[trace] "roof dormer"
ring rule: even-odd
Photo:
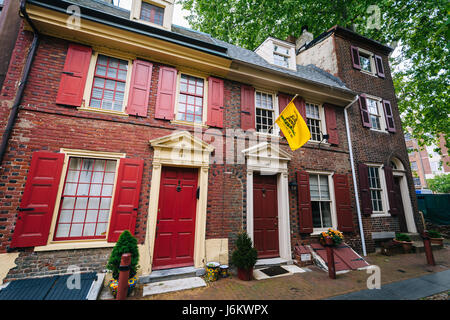
[[[295,44],[274,38],[268,37],[254,52],[263,58],[269,63],[279,67],[290,69],[296,71],[295,45]]]
[[[131,15],[131,20],[136,20],[143,23],[156,27],[164,29],[171,30],[172,21],[174,8],[174,0],[132,0]]]

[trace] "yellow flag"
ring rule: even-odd
[[[276,122],[284,134],[289,144],[290,148],[294,151],[304,145],[311,137],[311,135],[306,123],[295,106],[292,100],[285,108],[278,117],[275,122]]]

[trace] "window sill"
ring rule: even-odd
[[[376,129],[370,128],[371,131],[382,133],[388,134],[390,133],[386,130],[384,131],[380,129]]]
[[[373,218],[382,217],[389,217],[392,215],[389,213],[374,213],[370,216]]]
[[[262,132],[257,132],[256,130],[256,135],[263,137],[267,137],[279,139],[283,139],[282,138],[279,134],[275,134]]]
[[[167,27],[164,26],[164,22],[163,25],[160,25],[156,23],[153,23],[149,21],[143,20],[139,18],[134,17],[133,20],[134,20],[140,23],[154,27],[162,29],[168,30]]]
[[[322,142],[309,140],[307,143],[308,144],[314,145],[318,145],[321,144],[319,145],[331,146],[331,144],[327,142]]]
[[[365,74],[368,75],[378,78],[378,76],[374,73],[367,71],[361,69],[360,72]]]
[[[87,241],[79,240],[81,241],[59,242],[53,242],[47,245],[35,247],[34,250],[36,252],[50,251],[65,250],[84,249],[97,248],[103,248],[114,247],[115,243],[109,242],[105,240],[96,241],[90,240],[92,241]]]
[[[88,107],[79,107],[78,110],[91,112],[104,114],[115,115],[119,116],[128,117],[129,115],[124,112],[120,111],[106,110],[96,108]]]
[[[171,124],[182,125],[205,128],[206,129],[210,127],[206,125],[202,123],[203,124],[192,122],[180,120],[171,120],[170,122]]]

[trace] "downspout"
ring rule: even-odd
[[[363,227],[359,200],[355,169],[351,138],[347,112],[347,109],[354,103],[358,100],[359,96],[357,95],[355,99],[349,104],[344,108],[345,123],[348,143],[349,149],[350,158],[352,174],[356,206],[360,233],[363,253],[364,257],[367,255],[366,250],[365,240]]]
[[[6,152],[9,139],[16,121],[22,100],[25,86],[28,80],[28,78],[37,48],[39,44],[39,34],[36,28],[29,17],[27,13],[25,8],[26,4],[26,0],[21,0],[20,8],[20,12],[33,30],[34,36],[31,46],[29,50],[26,62],[16,95],[6,127],[4,131],[0,148],[0,169],[2,168],[1,165]]]

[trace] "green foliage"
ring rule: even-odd
[[[433,230],[429,230],[428,232],[428,236],[431,238],[442,238],[442,234],[437,231]]]
[[[236,244],[236,250],[233,251],[231,259],[232,264],[239,268],[248,270],[254,266],[257,260],[257,250],[253,247],[252,242],[247,233],[244,231],[238,234]]]
[[[354,26],[358,33],[383,43],[387,43],[394,47],[398,44],[398,49],[391,59],[391,63],[394,67],[393,79],[404,129],[410,128],[412,137],[418,140],[421,145],[439,145],[438,138],[443,133],[446,146],[450,149],[450,131],[449,70],[450,60],[448,39],[450,35],[448,17],[450,2],[446,0],[278,0],[179,0],[183,7],[191,12],[188,20],[192,28],[207,33],[221,40],[252,50],[256,48],[269,36],[285,40],[290,35],[299,37],[302,26],[308,26],[308,30],[317,36],[335,25],[340,25],[345,27]]]
[[[122,254],[127,253],[132,253],[129,278],[135,277],[138,267],[139,257],[139,253],[137,244],[137,240],[128,230],[124,230],[120,236],[112,251],[106,268],[112,272],[112,277],[117,280],[119,276],[119,268],[121,260]]]
[[[397,233],[395,239],[399,241],[403,241],[410,242],[411,240],[409,236],[409,235],[402,233]]]
[[[436,175],[434,179],[427,179],[427,183],[430,190],[434,192],[441,193],[450,193],[450,174],[442,174],[440,175]]]

